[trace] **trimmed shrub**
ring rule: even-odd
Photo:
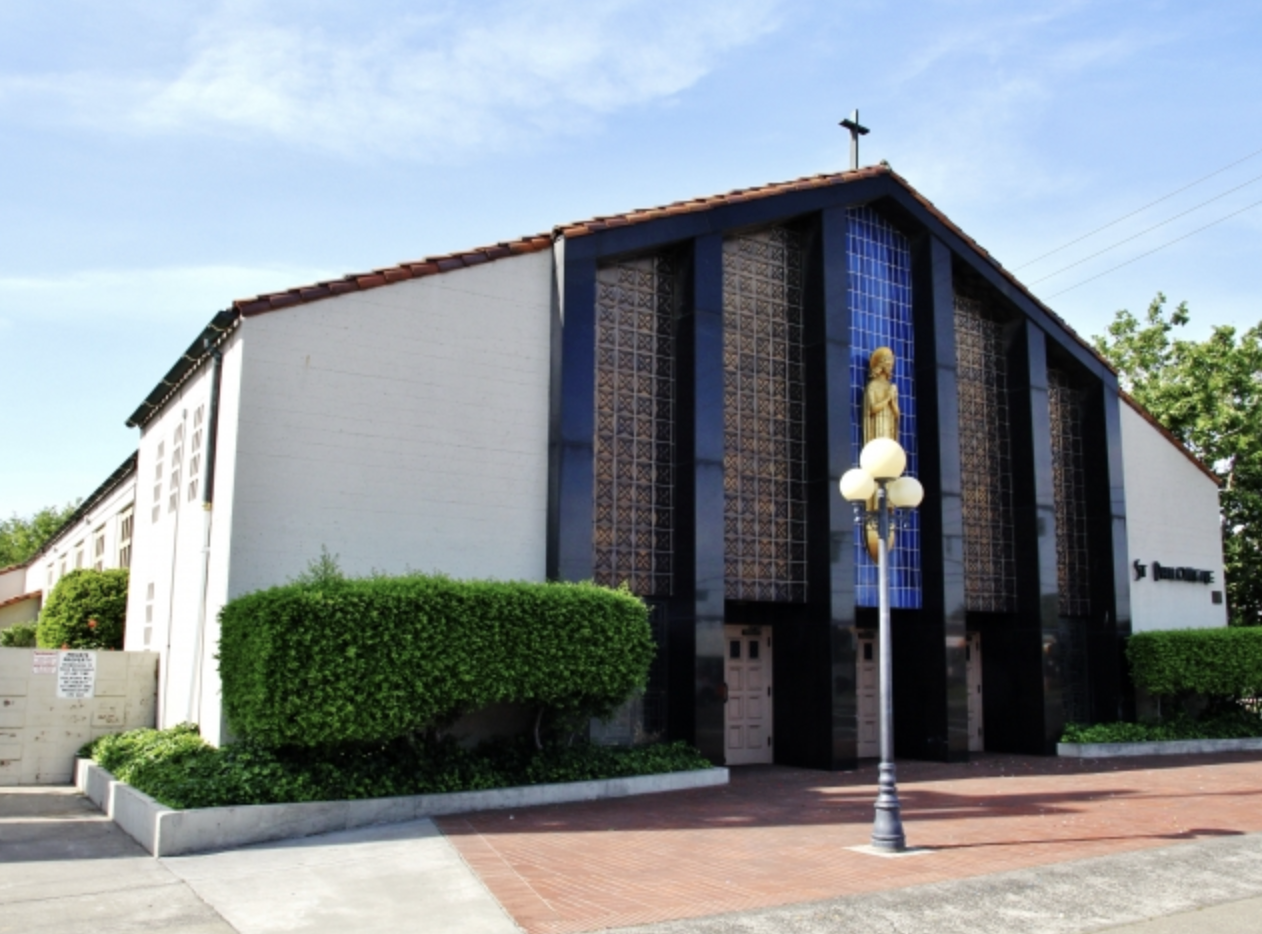
[[[597,746],[585,743],[535,750],[529,740],[499,741],[468,751],[450,739],[430,744],[415,744],[402,739],[382,744],[350,744],[312,749],[299,747],[273,748],[242,742],[216,749],[202,742],[194,726],[186,724],[167,730],[138,730],[102,737],[82,749],[79,755],[93,758],[113,775],[170,807],[183,808],[337,800],[437,793],[630,776],[710,768],[710,763],[688,744],[674,743],[625,748]]]
[[[0,647],[29,648],[37,647],[36,623],[33,621],[28,623],[18,623],[0,631]]]
[[[59,580],[40,612],[37,629],[38,645],[44,648],[98,649],[121,649],[123,645],[129,574],[126,569],[97,570],[81,569],[69,572]]]
[[[1128,641],[1126,650],[1134,683],[1155,696],[1199,694],[1222,698],[1247,698],[1262,695],[1262,628],[1221,628],[1136,633]]]
[[[325,572],[233,600],[221,612],[220,664],[225,712],[233,732],[244,738],[270,746],[317,746],[348,742],[385,742],[407,734],[440,728],[463,713],[501,702],[527,703],[564,717],[605,716],[645,683],[654,651],[646,604],[631,594],[589,584],[459,581],[441,576],[417,575],[347,580]]]

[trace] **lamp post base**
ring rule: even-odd
[[[906,849],[906,842],[900,814],[900,803],[897,795],[894,763],[887,761],[882,761],[879,766],[878,779],[878,797],[875,804],[875,816],[871,838],[871,845],[874,849],[891,852],[898,852]]]

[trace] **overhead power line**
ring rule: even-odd
[[[1116,242],[1098,251],[1029,283],[1033,285],[1047,280],[1089,261],[1101,255],[1198,210],[1262,179],[1262,175],[1258,175],[1243,183],[1151,226],[1131,236]]]
[[[1081,281],[1048,297],[1049,300],[1064,294],[1101,277],[1135,262],[1218,224],[1262,204],[1261,199],[1179,237],[1162,244],[1150,250],[1087,279]]]
[[[1262,149],[1259,149],[1218,169],[1151,202],[1070,241],[1054,249],[1020,265],[1013,267],[1013,271],[1019,270],[1038,262],[1120,223],[1201,183],[1261,154]]]

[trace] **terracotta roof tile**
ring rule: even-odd
[[[42,590],[38,590],[16,596],[0,602],[0,608],[2,608],[20,603],[25,601],[42,597]]]
[[[342,278],[237,300],[232,304],[235,310],[246,317],[349,293],[481,264],[504,257],[537,252],[551,247],[553,238],[545,232],[474,249],[427,257],[364,273],[348,275]]]

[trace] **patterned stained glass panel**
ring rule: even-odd
[[[790,602],[806,600],[806,501],[805,484],[802,247],[800,235],[786,228],[775,227],[725,240],[723,253],[725,558],[726,596],[731,599]]]
[[[857,466],[863,443],[863,395],[867,383],[870,355],[879,347],[888,346],[896,356],[892,381],[897,386],[900,411],[899,441],[907,453],[907,475],[919,477],[917,412],[914,373],[914,349],[910,246],[905,236],[871,208],[863,207],[848,210],[847,240],[851,326],[850,376],[852,420],[852,459]],[[905,512],[906,527],[896,531],[895,549],[890,553],[890,606],[894,608],[920,608],[921,600],[920,522],[917,510]],[[878,567],[868,554],[862,528],[856,525],[854,539],[857,606],[878,606]]]
[[[603,266],[597,272],[596,335],[596,420],[594,446],[594,579],[610,587],[626,582],[640,596],[669,596],[672,588],[672,565],[675,529],[673,499],[675,379],[674,375],[676,298],[675,274],[669,256],[657,256]]]
[[[1090,615],[1090,587],[1091,573],[1086,491],[1085,455],[1083,426],[1085,401],[1083,391],[1074,388],[1063,371],[1049,368],[1048,375],[1053,471],[1059,604],[1059,612],[1062,617],[1085,617]]]
[[[1016,610],[1016,575],[1012,469],[1007,364],[1003,322],[988,308],[984,297],[957,292],[955,299],[955,329],[962,497],[965,595],[967,609],[991,612],[1011,612]]]

